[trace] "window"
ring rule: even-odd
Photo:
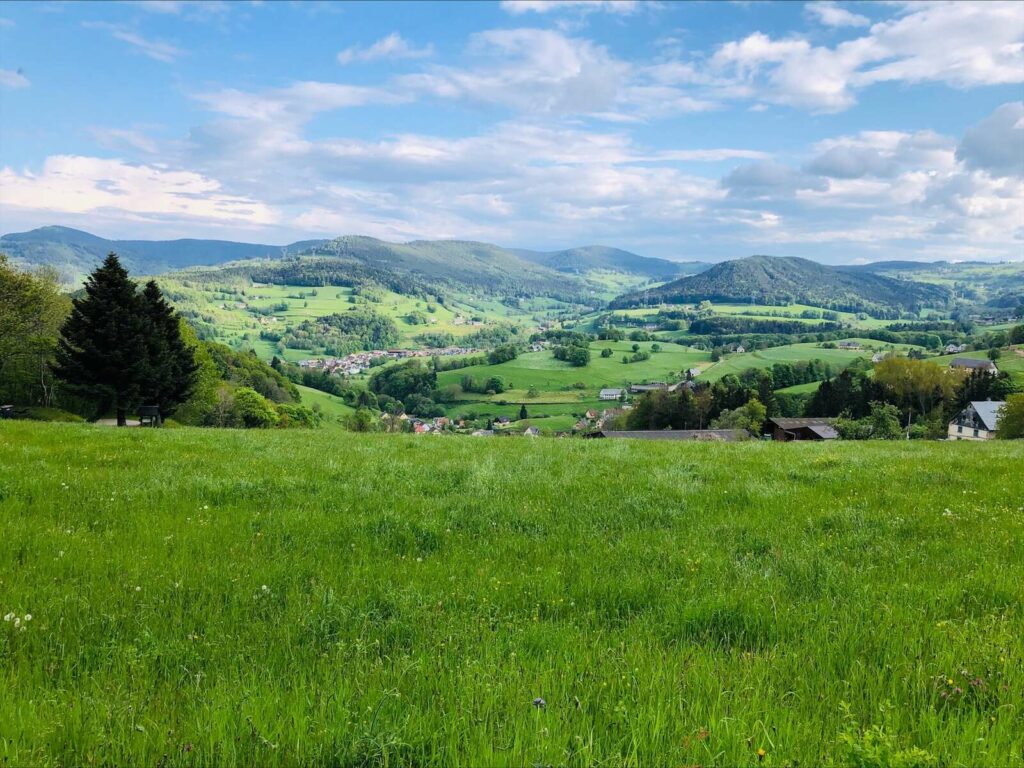
[[[962,433],[963,431],[963,425],[961,424],[962,425],[958,425],[957,430],[958,433]]]
[[[979,431],[978,429],[974,429],[973,431],[973,435],[974,437],[978,437],[979,435]]]

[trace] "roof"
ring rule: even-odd
[[[784,418],[774,417],[767,420],[772,424],[784,430],[815,427],[822,426],[829,426],[833,424],[835,420],[831,418],[816,417],[804,418]]]
[[[657,440],[675,440],[720,441],[731,442],[750,439],[750,434],[746,430],[738,429],[721,429],[717,430],[649,430],[617,431],[603,430],[596,435],[608,438],[619,438]]]
[[[995,366],[991,360],[961,357],[956,357],[951,361],[950,366],[955,367],[977,369],[987,369]]]
[[[599,396],[612,395],[617,397],[624,391],[620,388],[606,388],[600,390]]]
[[[824,439],[837,439],[839,436],[835,428],[829,425],[815,425],[808,427],[813,433]]]
[[[974,409],[986,429],[994,432],[997,428],[1000,416],[999,411],[1005,405],[1005,401],[972,401],[970,404]]]

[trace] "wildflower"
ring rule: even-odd
[[[24,621],[27,622],[32,620],[32,615],[30,614],[26,614],[24,617]]]
[[[763,761],[766,755],[766,750],[763,748],[759,748],[757,751],[757,756],[759,761]]]
[[[6,622],[10,622],[13,618],[14,620],[15,615],[13,612],[8,612],[4,617],[4,621]]]
[[[15,617],[13,621],[14,628],[18,628],[21,624],[21,619],[16,617]]]
[[[533,704],[537,709],[542,709],[546,707],[546,702],[542,697],[538,697],[533,700]]]
[[[268,585],[264,584],[261,587],[262,592],[266,593],[270,591]]]
[[[137,592],[141,592],[141,586],[136,585],[135,590]]]

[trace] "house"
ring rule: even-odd
[[[483,429],[479,429],[472,432],[471,435],[475,437],[493,436],[495,431],[491,430]]]
[[[495,419],[495,423],[506,425],[510,423],[510,419],[505,416],[501,416]]]
[[[593,409],[586,411],[585,416],[586,420],[595,420],[599,417],[599,413]]]
[[[837,344],[839,349],[854,350],[861,350],[861,343],[854,341],[841,341]]]
[[[967,344],[961,344],[959,345],[950,343],[945,349],[945,354],[957,354],[966,351],[967,347]]]
[[[693,379],[700,375],[702,369],[696,368],[691,368],[686,371],[686,375],[688,379]]]
[[[639,394],[656,391],[667,390],[669,387],[667,383],[663,382],[652,382],[645,384],[636,384],[630,386],[629,391],[632,394]]]
[[[608,401],[619,400],[623,393],[622,388],[606,388],[599,391],[599,400]]]
[[[1005,405],[1005,401],[971,401],[948,425],[948,439],[955,440],[986,440],[994,438],[997,429],[1000,416],[1000,409]]]
[[[735,349],[736,354],[737,353],[743,353],[746,351],[744,346],[742,345],[737,345]]]
[[[821,440],[837,439],[838,434],[832,426],[835,420],[830,418],[782,418],[776,417],[768,420],[774,441]]]
[[[877,352],[872,356],[871,361],[873,363],[878,363],[882,361],[887,357],[887,353],[883,352]]]
[[[962,369],[970,371],[977,370],[984,370],[990,373],[994,374],[998,373],[998,369],[993,361],[986,359],[981,359],[962,357],[956,357],[950,363],[950,369]]]
[[[524,429],[523,435],[527,437],[537,437],[541,434],[538,428],[531,426]]]
[[[732,442],[752,439],[750,433],[741,429],[709,429],[707,430],[634,430],[622,431],[602,430],[586,436],[592,438],[628,439],[660,440],[693,441]]]

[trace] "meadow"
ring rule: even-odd
[[[664,380],[673,373],[678,377],[681,371],[707,363],[710,357],[707,352],[671,343],[660,342],[661,351],[652,351],[653,342],[636,342],[641,351],[651,352],[650,359],[626,364],[622,362],[623,355],[631,355],[634,342],[595,341],[590,344],[590,363],[584,367],[575,367],[566,362],[555,359],[551,350],[523,353],[514,360],[496,365],[474,366],[438,374],[438,386],[458,383],[465,374],[478,378],[501,377],[509,387],[522,390],[533,388],[545,392],[571,389],[578,381],[586,384],[581,390],[596,396],[597,389],[653,380]],[[607,348],[614,352],[611,357],[601,358],[601,351]]]
[[[7,765],[678,765],[769,766],[824,765],[1021,766],[1024,720],[1024,447],[1020,443],[936,443],[724,444],[394,436],[300,431],[124,430],[87,425],[0,422],[0,639],[0,762]]]

